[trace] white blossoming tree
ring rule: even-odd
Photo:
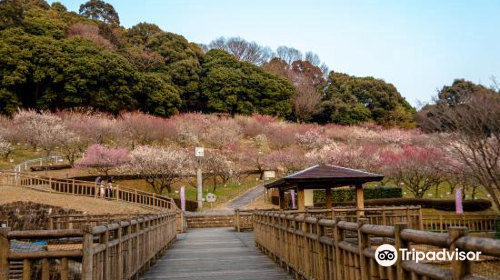
[[[142,176],[157,194],[161,194],[166,189],[170,194],[172,191],[172,184],[179,180],[186,171],[189,159],[188,155],[184,150],[175,148],[171,146],[162,147],[142,146],[137,146],[134,150],[130,152],[130,161],[125,167],[128,171]]]

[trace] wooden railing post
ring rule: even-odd
[[[363,225],[368,223],[368,219],[366,218],[359,218],[358,221],[358,241],[359,255],[359,259],[361,279],[364,280],[368,280],[369,278],[369,273],[368,266],[366,262],[366,259],[364,255],[364,249],[370,247],[370,242],[368,236],[363,233],[361,229]]]
[[[106,227],[106,231],[101,235],[101,238],[100,243],[105,245],[105,248],[103,254],[103,259],[104,257],[103,264],[103,270],[104,280],[110,280],[110,266],[109,257],[110,253],[109,242],[109,232],[108,225],[107,223],[103,225]],[[108,218],[108,224],[109,222],[109,216]]]
[[[439,222],[440,232],[443,232],[444,231],[443,222],[443,218],[441,214],[439,214]]]
[[[336,262],[335,262],[337,277],[336,279],[339,280],[343,279],[343,273],[344,269],[343,264],[344,263],[343,259],[343,255],[341,250],[339,246],[340,242],[342,241],[344,237],[343,234],[343,230],[339,228],[338,223],[340,222],[340,218],[335,218],[334,235],[335,257]]]
[[[93,280],[93,232],[92,234],[93,229],[90,224],[84,224],[82,227],[83,234],[82,251],[83,255],[82,260],[82,280]]]
[[[141,256],[142,242],[141,225],[143,220],[142,218],[138,218],[137,220],[136,229],[136,253],[135,251],[136,257],[136,265],[135,263],[136,269],[136,273],[137,277],[139,275],[139,271],[142,264]]]
[[[420,230],[424,230],[423,223],[422,210],[421,206],[418,206],[418,212],[419,218],[418,216],[419,222],[419,228]]]
[[[398,253],[398,257],[396,261],[396,266],[397,278],[398,280],[402,280],[409,279],[405,273],[402,267],[402,255],[398,252],[400,252],[400,248],[407,248],[409,249],[407,242],[402,239],[401,235],[401,231],[407,228],[407,225],[404,223],[396,223],[394,226],[395,244],[395,248]]]
[[[51,215],[49,218],[49,223],[48,228],[51,230],[55,229],[54,228],[54,219]]]
[[[310,258],[311,254],[310,250],[309,239],[307,235],[310,231],[310,225],[306,222],[306,218],[310,215],[306,214],[305,213],[304,218],[304,219],[302,223],[303,234],[302,238],[303,244],[303,251],[304,267],[304,271],[306,278],[312,277],[311,272],[311,265]]]
[[[117,265],[116,271],[117,269],[116,279],[123,279],[123,246],[122,233],[123,229],[121,223],[121,221],[117,221],[119,226],[117,230],[117,235],[116,237],[118,241],[116,253]]]
[[[460,280],[471,273],[471,265],[470,261],[465,258],[465,260],[459,260],[459,258],[453,258],[451,261],[451,265],[452,279],[456,280]],[[468,231],[466,227],[449,227],[449,236],[451,245],[450,246],[450,252],[455,252],[455,249],[457,249],[455,242],[457,239],[468,234]]]
[[[125,269],[126,274],[125,272],[126,279],[131,279],[132,275],[133,268],[132,259],[133,261],[132,248],[132,220],[130,220],[126,230],[127,230],[127,257]]]
[[[240,232],[240,211],[239,209],[235,209],[235,215],[236,231],[239,232]]]
[[[9,265],[8,256],[10,249],[10,243],[7,236],[10,230],[10,228],[0,228],[0,280],[9,280]]]
[[[386,207],[384,206],[383,205],[381,209],[382,219],[382,225],[385,225],[383,226],[387,225],[386,214]]]

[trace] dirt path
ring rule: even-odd
[[[239,209],[243,208],[247,205],[250,204],[256,199],[265,193],[265,188],[262,184],[251,189],[239,196],[226,203],[226,207],[230,209]]]
[[[201,212],[186,212],[186,216],[209,215],[231,215],[234,213],[234,209],[242,209],[246,206],[250,204],[255,200],[265,193],[265,189],[263,185],[259,185],[247,191],[241,195],[234,198],[226,203],[219,209],[214,209],[208,210]]]

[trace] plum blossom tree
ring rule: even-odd
[[[66,131],[65,133],[59,134],[53,139],[57,144],[59,148],[60,153],[66,158],[71,166],[73,166],[76,160],[78,155],[83,154],[88,144],[84,137],[82,137],[71,131]]]
[[[329,144],[333,143],[333,141],[327,138],[317,129],[311,129],[304,133],[297,133],[295,136],[297,143],[302,147],[308,150],[317,149]]]
[[[241,129],[233,119],[223,119],[219,120],[217,124],[213,124],[209,126],[202,136],[202,141],[214,148],[220,149],[229,144],[237,142],[241,139]]]
[[[13,116],[13,121],[17,128],[17,134],[20,141],[28,144],[35,149],[39,148],[45,151],[48,156],[57,146],[59,142],[55,139],[68,132],[66,131],[61,118],[51,113],[47,112],[38,113],[33,110],[20,110]]]
[[[79,136],[81,141],[84,141],[88,145],[92,143],[104,144],[105,143],[117,143],[119,139],[123,137],[122,129],[119,125],[119,122],[113,116],[103,113],[87,110],[89,111],[63,111],[58,114],[62,119],[66,128],[75,133]]]
[[[130,154],[130,160],[124,169],[144,177],[146,181],[153,189],[157,194],[161,194],[166,189],[170,194],[172,191],[172,184],[179,180],[187,171],[189,164],[189,158],[188,154],[185,150],[175,148],[171,146],[162,147],[142,146],[137,146]]]
[[[275,150],[270,154],[268,159],[270,166],[274,166],[281,175],[288,175],[298,171],[309,166],[314,163],[314,161],[304,156],[305,151],[300,148],[296,146],[292,146],[287,148],[279,150]]]
[[[379,162],[380,147],[376,145],[365,144],[363,145],[352,145],[340,143],[338,144],[329,144],[324,146],[319,149],[313,150],[306,154],[306,157],[313,159],[317,162],[364,170],[371,171],[377,171]]]
[[[227,184],[236,174],[236,170],[234,162],[230,160],[221,152],[217,150],[210,150],[208,154],[205,158],[203,162],[203,168],[206,173],[206,177],[210,177],[213,181],[213,191],[215,194],[218,180],[219,178],[223,185]]]
[[[398,151],[385,151],[380,154],[381,160],[381,165],[386,175],[390,176],[396,183],[405,185],[409,192],[418,198],[422,198],[427,191],[434,187],[436,187],[443,181],[442,166],[446,164],[443,151],[437,148],[424,148],[416,146],[407,146]]]
[[[7,141],[1,137],[0,138],[0,156],[4,158],[5,159],[7,159],[14,149],[13,148],[12,144]]]
[[[464,80],[455,80],[452,86],[445,86],[438,94],[436,104],[423,107],[416,118],[424,131],[431,132],[443,132],[441,142],[446,142],[450,157],[462,164],[456,166],[471,177],[486,189],[496,207],[500,209],[500,199],[499,195],[500,187],[500,117],[500,95],[496,88],[488,89],[483,86],[474,84]]]
[[[130,158],[127,150],[119,148],[108,148],[103,146],[99,144],[94,144],[87,148],[88,149],[84,152],[85,157],[76,162],[76,167],[82,169],[86,169],[92,172],[96,172],[105,176],[106,180],[110,178],[109,174],[111,170],[116,170],[129,162]]]
[[[155,143],[159,144],[164,142],[168,139],[176,139],[178,132],[176,126],[171,121],[158,117],[138,112],[134,112],[132,113],[123,113],[120,118],[118,124],[120,131],[124,132],[127,137],[125,138],[130,142],[130,146],[134,149],[136,145],[149,145]]]

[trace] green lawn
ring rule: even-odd
[[[240,183],[232,182],[224,186],[220,182],[217,186],[215,193],[217,200],[214,204],[206,203],[204,205],[204,210],[208,209],[221,207],[225,203],[233,198],[242,194],[248,190],[264,182],[256,180],[257,176],[249,176]],[[162,194],[175,198],[179,198],[180,194],[179,190],[183,185],[185,187],[187,200],[196,201],[196,188],[186,181],[175,183],[173,187],[173,192],[169,194],[166,190]],[[153,192],[152,187],[143,180],[127,180],[123,181],[118,181],[119,184],[136,188],[144,191]],[[210,180],[204,182],[203,189],[203,194],[204,198],[208,193],[213,193],[213,182]]]

